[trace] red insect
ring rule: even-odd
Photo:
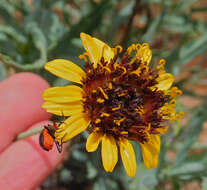
[[[49,126],[44,126],[44,128],[40,134],[39,139],[39,143],[42,148],[47,151],[51,150],[53,148],[53,144],[55,143],[58,151],[60,154],[62,151],[62,143],[57,142],[55,138],[54,134],[57,129],[59,125],[57,123],[53,122],[53,125],[49,124],[47,125]]]

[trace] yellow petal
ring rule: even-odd
[[[141,60],[141,61],[147,65],[149,65],[152,57],[152,51],[150,49],[148,44],[147,43],[143,43],[145,44],[142,44],[138,50],[137,55],[136,54],[137,59]]]
[[[159,155],[160,149],[160,136],[158,135],[150,135],[150,139],[149,142],[143,143],[145,144],[140,144],[142,149],[142,154],[145,165],[147,169],[156,168],[158,164]]]
[[[104,135],[103,139],[102,140],[102,146],[101,150],[103,166],[106,171],[108,172],[112,172],[118,160],[118,152],[116,143],[114,138],[111,136]]]
[[[57,140],[62,142],[66,142],[71,139],[75,136],[86,130],[89,124],[90,124],[90,121],[84,114],[80,113],[82,114],[77,114],[72,116],[64,121],[64,123],[62,123],[56,131],[55,134],[55,136]]]
[[[56,115],[63,116],[70,116],[75,114],[80,113],[83,111],[83,106],[81,102],[82,101],[73,101],[75,102],[64,103],[60,104],[62,103],[49,102],[45,102],[42,106],[42,108],[46,109],[48,113],[49,112],[52,113]]]
[[[55,75],[62,78],[73,82],[80,83],[80,84],[82,83],[81,81],[84,76],[85,78],[85,72],[78,66],[72,62],[68,60],[60,59],[56,59],[54,60],[49,62],[45,65],[45,69],[49,71]]]
[[[155,132],[162,134],[166,133],[168,129],[168,126],[162,126],[164,127],[157,128],[156,127]]]
[[[88,52],[90,61],[96,66],[97,64],[100,60],[103,55],[104,59],[104,60],[109,62],[114,56],[114,52],[112,50],[108,45],[101,41],[95,38],[94,38],[87,34],[83,33],[81,33],[80,36],[84,47],[87,52]]]
[[[174,81],[174,78],[172,74],[168,73],[163,73],[162,75],[161,73],[157,79],[158,84],[155,86],[159,89],[157,90],[168,90],[172,85]]]
[[[135,153],[133,147],[129,141],[125,139],[121,139],[119,143],[121,156],[124,167],[128,175],[128,176],[133,177],[135,176],[136,172],[136,160]]]
[[[82,88],[79,87],[74,85],[68,85],[70,86],[60,87],[55,87],[46,89],[43,94],[43,98],[45,101],[49,101],[59,103],[65,103],[70,102],[77,101],[82,99],[83,92]]]
[[[103,136],[103,134],[99,132],[95,132],[91,133],[87,139],[86,146],[86,150],[89,152],[93,152],[97,150],[95,149],[97,149],[100,142]]]

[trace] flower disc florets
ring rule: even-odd
[[[159,70],[155,69],[151,69],[148,65],[147,60],[150,58],[143,60],[139,58],[140,54],[136,54],[133,58],[130,55],[130,49],[122,56],[121,60],[117,60],[120,47],[117,47],[117,54],[108,62],[102,57],[97,65],[85,63],[86,77],[83,81],[83,88],[85,92],[84,102],[84,112],[88,113],[91,120],[91,126],[90,130],[96,130],[112,136],[118,140],[122,137],[138,141],[142,143],[148,140],[148,134],[158,134],[160,130],[165,129],[166,121],[163,117],[163,113],[161,109],[165,103],[170,102],[170,96],[157,88],[156,86],[158,83]],[[150,54],[148,44],[138,46],[142,52],[140,53]]]

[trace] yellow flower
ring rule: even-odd
[[[175,97],[181,95],[181,91],[175,87],[171,87],[174,80],[173,76],[164,70],[164,60],[160,60],[156,67],[152,68],[149,65],[151,60],[152,54],[148,44],[136,44],[131,45],[119,60],[119,55],[122,49],[119,45],[115,48],[111,48],[103,42],[84,33],[81,33],[81,39],[86,52],[79,57],[85,60],[85,71],[69,60],[57,59],[47,63],[45,67],[50,72],[59,77],[73,82],[77,84],[63,87],[55,87],[45,90],[43,97],[45,101],[43,106],[47,111],[60,116],[64,115],[67,119],[61,124],[55,133],[55,137],[58,142],[63,143],[71,139],[75,136],[86,130],[90,133],[86,143],[86,151],[91,152],[96,151],[101,141],[102,143],[101,151],[103,166],[107,172],[112,172],[118,160],[118,144],[123,164],[127,174],[131,177],[135,176],[136,172],[136,159],[133,147],[129,140],[137,141],[141,146],[143,159],[145,164],[148,169],[157,167],[160,148],[160,138],[159,134],[165,133],[168,129],[167,122],[179,119],[182,113],[177,114],[175,110]]]

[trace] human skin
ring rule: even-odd
[[[21,74],[16,74],[1,82],[0,83],[0,188],[6,190],[18,190],[16,189],[26,190],[35,189],[57,166],[64,154],[59,154],[55,148],[48,152],[43,150],[39,145],[39,135],[37,135],[21,140],[14,142],[16,135],[28,129],[46,125],[49,123],[50,114],[46,113],[41,107],[43,102],[41,94],[49,85],[47,82],[37,75],[30,73],[19,73]]]

